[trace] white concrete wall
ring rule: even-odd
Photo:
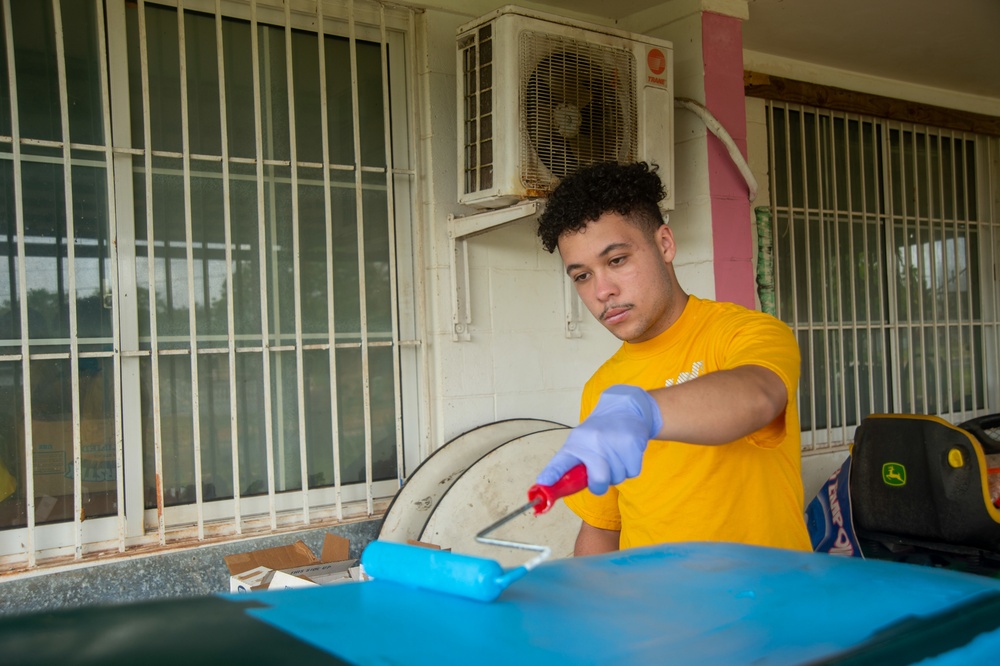
[[[669,213],[669,224],[673,229],[678,250],[675,266],[679,282],[688,293],[711,299],[715,297],[711,203],[709,183],[707,139],[709,133],[703,121],[691,112],[683,109],[675,109],[675,190],[677,195],[675,210]],[[674,46],[675,97],[685,97],[704,104],[705,96],[701,13],[696,11],[682,15],[663,17],[665,22],[649,31],[651,36],[671,41]],[[648,25],[648,16],[643,22]],[[632,24],[633,30],[639,26]]]
[[[583,310],[579,338],[568,339],[565,334],[564,275],[559,258],[542,251],[532,219],[521,220],[467,240],[472,319],[469,341],[452,341],[452,292],[450,278],[451,257],[447,229],[448,215],[467,215],[477,211],[457,204],[455,28],[479,15],[429,9],[421,18],[421,29],[426,38],[423,61],[426,103],[422,131],[425,159],[423,178],[426,276],[430,403],[430,449],[434,449],[467,430],[497,420],[513,418],[542,418],[576,425],[581,387],[599,363],[616,349],[619,343]]]
[[[761,52],[744,50],[744,65],[746,70],[875,95],[903,99],[934,106],[1000,117],[1000,99],[973,95],[874,76],[802,61],[798,61]]]
[[[501,419],[533,417],[576,425],[581,388],[588,377],[620,344],[581,305],[580,338],[565,337],[564,275],[560,259],[541,250],[532,220],[521,220],[468,240],[472,321],[469,341],[452,341],[452,296],[447,221],[449,215],[468,215],[476,211],[457,204],[455,31],[458,26],[494,8],[481,2],[466,10],[444,2],[422,14],[418,26],[423,43],[417,70],[424,102],[421,121],[423,218],[425,245],[429,374],[427,384],[430,395],[429,449],[433,450],[471,428]],[[714,297],[710,206],[706,157],[706,128],[695,116],[677,113],[676,211],[669,216],[679,245],[678,275],[686,289],[702,297]],[[703,101],[700,17],[691,13],[659,28],[653,36],[675,40],[675,71],[678,93]],[[573,15],[577,19],[600,23],[597,18]]]

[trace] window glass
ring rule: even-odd
[[[4,90],[0,95],[0,125],[4,134],[13,135],[11,101],[17,106],[21,162],[15,163],[10,141],[0,146],[0,231],[4,240],[0,276],[0,332],[5,354],[20,354],[23,338],[21,305],[25,305],[29,361],[9,360],[0,363],[4,408],[0,422],[0,527],[22,527],[28,522],[28,474],[33,482],[34,523],[42,526],[80,516],[95,518],[118,512],[114,408],[115,384],[112,298],[116,283],[111,264],[108,172],[102,147],[105,139],[96,3],[62,3],[60,14],[65,90],[60,96],[60,64],[55,40],[57,23],[52,3],[11,3],[16,100],[10,97],[6,32],[1,42]],[[72,163],[67,167],[64,143],[80,144],[69,151]],[[15,168],[20,168],[20,192],[15,191]],[[19,238],[17,220],[22,221],[24,236]],[[79,506],[74,489],[79,478]],[[65,112],[69,133],[62,128]],[[73,461],[79,451],[79,470]]]
[[[18,100],[19,132],[22,137],[55,141],[62,140],[57,62],[52,40],[54,25],[51,3],[39,2],[34,3],[14,2],[11,6],[11,18],[13,25],[14,56],[16,65],[16,82],[19,93]]]
[[[0,134],[7,136],[12,136],[10,89],[8,75],[8,65],[6,48],[0,50]],[[0,31],[6,36],[6,18],[3,12],[0,12]],[[0,152],[11,152],[11,147],[4,142],[0,142]]]

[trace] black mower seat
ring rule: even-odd
[[[928,543],[943,543],[1000,552],[1000,510],[991,503],[987,480],[987,467],[982,443],[967,430],[952,425],[937,416],[884,414],[868,416],[857,428],[851,453],[850,491],[854,525],[860,538],[868,534],[895,535]]]

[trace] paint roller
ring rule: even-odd
[[[370,542],[362,554],[362,562],[366,574],[373,578],[412,587],[455,595],[480,601],[493,601],[511,584],[550,556],[549,546],[496,539],[488,536],[491,532],[533,508],[535,516],[550,510],[557,499],[576,493],[587,486],[587,475],[585,466],[581,464],[572,468],[554,484],[548,486],[535,484],[528,491],[528,502],[478,533],[475,540],[481,543],[537,551],[537,555],[521,566],[506,571],[496,560],[412,545],[381,541]]]

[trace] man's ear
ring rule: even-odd
[[[656,241],[656,245],[666,264],[672,263],[675,257],[676,252],[676,248],[672,231],[668,224],[662,224],[657,229],[654,236]]]

